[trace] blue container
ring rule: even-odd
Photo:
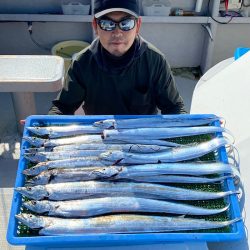
[[[158,233],[136,234],[90,234],[70,236],[45,236],[21,237],[17,235],[18,224],[15,215],[19,213],[22,200],[22,196],[18,193],[14,192],[8,228],[7,235],[7,239],[10,244],[17,245],[58,246],[56,247],[75,246],[97,246],[139,244],[147,244],[173,242],[198,241],[218,242],[219,241],[233,241],[241,239],[244,235],[244,225],[242,221],[233,224],[230,228],[230,232],[226,233]],[[74,123],[91,124],[96,121],[108,119],[134,118],[138,116],[31,116],[27,118],[24,130],[24,136],[30,135],[26,128],[27,126],[35,126],[42,123],[49,124],[70,124]],[[19,162],[16,180],[15,187],[23,186],[25,181],[22,172],[25,169],[26,161],[22,156],[24,152],[24,149],[30,147],[27,142],[22,141],[21,150],[21,156]],[[230,203],[230,215],[232,219],[241,217],[237,196],[236,195],[232,195],[227,198]],[[219,151],[219,157],[221,161],[226,162],[228,161],[225,148],[221,148]],[[233,181],[230,177],[225,184],[225,190],[235,190]],[[183,116],[188,116],[191,118],[203,118],[208,115],[179,115],[178,117]],[[216,125],[220,125],[219,120]],[[139,116],[143,118],[148,116]],[[177,117],[174,115],[171,117]]]
[[[236,60],[249,51],[250,51],[250,48],[240,47],[236,49],[234,55],[235,60]]]

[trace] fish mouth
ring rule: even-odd
[[[27,176],[33,176],[38,174],[39,173],[35,173],[37,172],[31,168],[30,169],[26,169],[22,171],[23,174]]]
[[[15,218],[22,223],[30,228],[35,229],[43,228],[42,227],[41,223],[40,225],[33,222],[35,221],[32,220],[36,219],[32,216],[34,215],[29,214],[27,214],[23,213],[25,214],[20,213],[20,214],[15,215]]]
[[[39,130],[33,127],[27,127],[28,128],[26,129],[34,134],[38,135],[42,135],[43,134],[39,133]]]
[[[35,209],[35,205],[31,202],[33,201],[27,201],[29,202],[25,202],[24,201],[23,206],[31,211],[37,212]]]
[[[14,189],[16,190],[14,191],[16,191],[21,194],[24,195],[26,195],[26,193],[23,187],[18,187]]]
[[[19,219],[17,220],[25,224],[24,221],[25,223],[25,219],[23,215],[22,214],[18,214],[14,216],[16,217],[14,218]]]
[[[19,192],[23,190],[23,188],[22,187],[21,187],[14,188],[16,189],[14,190]]]
[[[15,192],[16,191],[21,194],[28,197],[32,195],[30,192],[32,189],[32,187],[30,186],[26,186],[28,187],[19,187],[15,188]]]
[[[26,187],[30,186],[34,186],[36,184],[31,178],[29,181],[28,179],[25,183],[25,187],[28,186]]]
[[[25,175],[29,175],[30,171],[29,169],[26,169],[21,172]]]
[[[40,158],[39,160],[39,157],[37,157],[36,153],[25,153],[23,156],[25,159],[31,162],[36,162],[34,163],[39,162]]]
[[[16,215],[15,214],[15,218],[22,223],[27,226],[30,227],[28,220],[27,215],[21,213]]]
[[[38,148],[43,146],[45,142],[45,139],[43,139],[39,138],[38,140],[37,136],[35,140],[34,137],[23,136],[22,138],[23,140],[28,142],[30,144]]]
[[[30,210],[31,210],[31,204],[27,203],[29,202],[24,202],[23,205],[24,207]],[[17,214],[16,217],[17,219]]]

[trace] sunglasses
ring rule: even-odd
[[[135,27],[136,19],[134,18],[127,18],[118,22],[112,21],[114,20],[106,19],[97,19],[97,22],[100,28],[105,31],[111,31],[115,30],[117,26],[118,26],[120,30],[124,31],[128,31],[133,29]]]

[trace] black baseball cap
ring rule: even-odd
[[[98,18],[111,12],[118,11],[126,12],[127,13],[132,15],[136,17],[139,17],[140,13],[138,0],[95,0],[94,3],[94,15],[97,19]]]

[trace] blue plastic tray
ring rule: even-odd
[[[230,232],[226,233],[158,233],[136,234],[95,234],[68,236],[44,236],[22,237],[18,236],[17,233],[18,224],[15,215],[19,213],[22,200],[22,196],[18,193],[14,191],[7,235],[7,239],[10,244],[17,245],[28,245],[51,246],[63,247],[64,246],[94,246],[121,245],[150,244],[154,243],[173,242],[196,241],[208,241],[212,242],[225,241],[233,241],[241,239],[244,235],[244,226],[242,221],[233,224],[230,228]],[[25,136],[29,135],[26,127],[42,123],[51,124],[63,124],[80,122],[85,124],[89,124],[99,120],[117,118],[115,119],[128,118],[134,118],[138,116],[29,116],[26,121],[24,131]],[[27,142],[22,141],[21,150],[21,156],[19,162],[16,180],[15,187],[19,187],[24,185],[24,177],[21,172],[25,169],[26,161],[22,156],[24,149],[30,147]],[[231,219],[241,217],[237,196],[232,194],[228,199],[230,203],[230,211]],[[226,162],[228,161],[225,148],[221,148],[219,151],[219,156],[221,161]],[[227,190],[235,190],[233,182],[230,178],[225,185]],[[195,118],[205,117],[208,115],[186,115]],[[215,124],[219,126],[219,121]]]
[[[249,51],[250,51],[250,48],[240,47],[236,49],[234,55],[235,60],[236,60]]]

